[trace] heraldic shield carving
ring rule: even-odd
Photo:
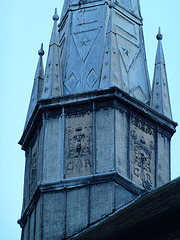
[[[152,126],[151,126],[147,123],[143,121],[138,120],[137,118],[133,117],[131,121],[131,158],[132,180],[142,186],[149,190],[155,187],[154,171],[155,153],[154,147],[155,145],[154,134],[154,130]]]
[[[92,113],[88,113],[84,114],[74,115],[67,117],[66,123],[65,144],[66,148],[65,149],[65,170],[66,168],[65,178],[69,178],[88,175],[92,173],[92,127],[91,125]]]

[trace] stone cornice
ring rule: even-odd
[[[31,134],[36,127],[38,122],[42,118],[43,112],[48,111],[52,111],[66,107],[90,103],[102,102],[106,101],[111,100],[115,100],[120,103],[129,108],[129,111],[133,111],[141,113],[143,116],[159,124],[163,128],[169,131],[173,135],[176,130],[177,123],[164,116],[160,114],[154,110],[149,106],[131,96],[127,93],[123,91],[116,87],[113,87],[109,89],[92,91],[81,93],[61,96],[61,97],[47,99],[45,100],[39,100],[37,105],[28,124],[27,125],[19,142],[20,145],[22,145],[22,149],[25,150],[25,147]],[[117,103],[114,101],[113,102],[111,107],[117,107]]]

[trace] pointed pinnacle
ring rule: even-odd
[[[58,21],[59,19],[59,15],[57,13],[57,8],[55,8],[55,13],[52,18],[54,21]]]
[[[52,33],[51,35],[50,46],[54,44],[57,44],[58,46],[58,35],[57,22],[59,18],[59,16],[57,14],[57,7],[55,10],[55,14],[53,16],[54,23]]]
[[[35,75],[35,78],[34,79],[40,78],[43,79],[44,77],[44,73],[43,62],[42,57],[44,54],[45,53],[43,49],[43,42],[41,45],[41,48],[38,52],[39,57],[39,61],[37,67]]]
[[[158,32],[158,33],[156,37],[158,41],[159,40],[162,40],[163,38],[163,34],[162,36],[160,26]]]
[[[43,47],[43,43],[41,43],[41,48],[38,52],[38,53],[39,56],[43,56],[45,52],[44,53]]]

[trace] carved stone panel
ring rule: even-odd
[[[90,113],[85,113],[87,114],[83,114],[68,116],[66,119],[65,145],[65,178],[69,178],[88,175],[92,173],[92,114]]]
[[[132,179],[133,181],[147,189],[151,189],[155,187],[155,163],[155,147],[154,128],[147,123],[142,120],[137,119],[136,117],[132,117],[131,122],[131,173]]]
[[[74,13],[74,18],[76,18],[76,25],[74,25],[74,30],[73,34],[74,40],[81,58],[84,62],[91,49],[96,37],[97,37],[99,25],[98,22],[98,9],[96,8],[91,8],[89,9],[82,9]]]
[[[115,16],[116,26],[117,41],[119,50],[120,53],[125,67],[127,72],[129,71],[134,61],[137,57],[140,50],[139,45],[139,27],[136,23],[116,12]]]
[[[37,183],[37,166],[38,150],[38,145],[37,140],[36,140],[33,145],[31,149],[30,167],[30,196],[32,195],[34,190],[35,190]]]
[[[64,89],[65,94],[89,91],[89,90],[98,89],[103,57],[104,51],[104,45],[105,41],[104,37],[105,11],[105,6],[103,5],[101,6],[95,6],[77,9],[72,12],[67,23],[68,29],[66,33],[65,47],[62,53],[62,66]],[[71,54],[66,54],[65,49],[68,48],[68,52],[71,52]]]

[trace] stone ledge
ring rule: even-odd
[[[157,230],[158,233],[162,231],[166,232],[171,231],[177,230],[178,237],[180,237],[180,228],[179,230],[180,218],[180,177],[161,187],[155,189],[143,195],[136,199],[126,206],[119,209],[111,215],[90,227],[73,237],[68,239],[75,240],[103,240],[114,239],[112,240],[120,239],[125,240],[128,234],[128,239],[160,239],[152,237],[153,232]],[[168,237],[162,239],[173,239]],[[160,230],[160,224],[163,227]],[[163,236],[162,232],[160,236]],[[172,221],[171,223],[170,218]]]
[[[176,130],[177,123],[162,115],[157,112],[147,105],[140,101],[132,97],[127,93],[123,91],[116,87],[111,87],[113,88],[103,90],[99,90],[86,92],[78,94],[65,95],[57,98],[46,99],[46,100],[41,99],[38,103],[29,122],[24,130],[23,134],[19,142],[20,146],[21,144],[24,151],[24,146],[28,140],[31,133],[36,125],[41,118],[42,120],[42,115],[44,111],[61,109],[65,107],[69,107],[86,104],[88,103],[92,104],[92,110],[93,108],[93,103],[103,102],[110,100],[115,100],[125,106],[128,106],[129,109],[141,114],[147,118],[157,123],[162,127],[168,130],[173,135]],[[113,108],[114,107],[118,107],[115,101],[111,104]],[[96,107],[94,110],[96,111]]]
[[[134,193],[140,195],[147,191],[141,186],[135,183],[129,179],[123,176],[114,170],[113,172],[109,172],[100,174],[94,174],[92,175],[79,177],[67,179],[63,179],[62,181],[49,183],[40,183],[39,186],[41,192],[47,192],[63,190],[68,189],[76,188],[84,186],[93,185],[100,183],[106,183],[112,181],[114,181],[128,190]]]
[[[114,182],[123,187],[134,194],[139,195],[141,195],[147,192],[144,188],[123,176],[118,173],[118,172],[115,171],[113,172],[104,173],[100,174],[96,174],[87,176],[68,179],[63,179],[62,181],[45,183],[38,183],[38,185],[32,196],[22,214],[21,219],[18,220],[18,225],[19,223],[22,228],[24,226],[27,220],[27,215],[28,217],[31,213],[34,207],[42,194],[51,193],[49,192],[63,191],[90,186],[104,183],[113,182]]]

